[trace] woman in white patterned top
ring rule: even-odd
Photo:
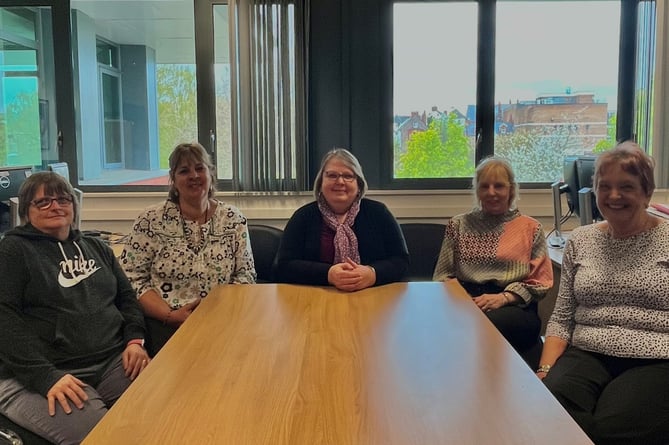
[[[544,349],[537,375],[596,444],[669,444],[669,223],[648,213],[647,209],[655,187],[653,176],[654,162],[633,142],[623,142],[614,149],[599,156],[595,166],[594,185],[598,207],[606,221],[577,228],[572,234],[565,248],[559,293],[554,311],[548,324]]]
[[[120,261],[137,294],[140,303],[146,315],[150,334],[147,338],[149,352],[155,354],[171,335],[186,319],[214,286],[226,283],[254,283],[256,278],[246,219],[237,208],[214,199],[214,169],[207,151],[198,143],[183,143],[175,148],[169,158],[169,172],[170,184],[169,197],[164,203],[147,208],[137,219]]]

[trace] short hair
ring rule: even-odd
[[[35,172],[25,179],[18,191],[19,207],[18,211],[20,219],[27,222],[29,221],[29,209],[39,188],[43,186],[45,196],[68,196],[72,199],[73,205],[73,224],[77,219],[80,209],[72,186],[67,179],[57,173],[49,171]]]
[[[349,151],[343,148],[334,148],[325,154],[323,158],[317,175],[314,182],[313,193],[317,200],[322,187],[322,186],[325,167],[330,160],[336,159],[345,164],[347,168],[351,169],[356,176],[357,182],[361,199],[369,188],[360,164],[356,157]]]
[[[216,190],[216,186],[215,169],[210,156],[204,147],[199,142],[191,142],[187,143],[180,143],[175,147],[169,157],[169,184],[168,199],[176,204],[179,200],[177,189],[174,185],[174,181],[176,169],[184,159],[194,163],[200,163],[204,164],[208,167],[210,174],[210,187],[208,193],[209,198],[213,197]]]
[[[480,208],[480,203],[478,199],[478,184],[483,176],[491,172],[503,172],[509,180],[510,186],[509,209],[515,209],[517,201],[519,200],[518,185],[515,178],[515,174],[509,161],[499,156],[490,156],[481,161],[476,168],[474,176],[472,180],[472,184],[474,195],[475,207]]]
[[[655,162],[653,158],[645,153],[641,147],[633,141],[629,140],[617,144],[613,149],[604,152],[597,157],[595,164],[595,170],[593,180],[593,184],[595,191],[597,190],[601,173],[608,167],[614,164],[618,165],[623,171],[639,178],[643,190],[647,197],[651,197],[655,189],[655,185],[654,172]]]

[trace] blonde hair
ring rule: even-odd
[[[515,179],[515,174],[511,165],[508,160],[497,156],[491,156],[482,160],[477,167],[472,181],[472,185],[474,192],[475,207],[480,208],[480,204],[477,193],[479,183],[482,177],[491,173],[504,173],[509,180],[510,186],[509,209],[515,209],[518,199],[519,201],[518,185]]]

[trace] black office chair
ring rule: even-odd
[[[249,224],[249,233],[251,245],[254,257],[255,267],[258,283],[268,283],[273,282],[273,270],[274,264],[283,232],[282,230],[272,226],[253,224]]]
[[[438,258],[445,232],[446,224],[436,223],[402,223],[400,226],[404,236],[409,253],[410,259],[409,270],[406,277],[406,281],[431,281]]]
[[[15,441],[12,441],[10,437],[16,436],[21,440],[23,445],[53,445],[49,441],[27,430],[16,424],[6,417],[0,414],[0,445],[19,443]]]

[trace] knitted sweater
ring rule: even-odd
[[[517,210],[512,210],[500,216],[487,215],[478,209],[469,213],[456,216],[449,220],[433,279],[439,281],[456,278],[463,282],[481,284],[492,284],[502,289],[519,295],[526,304],[544,297],[553,284],[553,272],[543,231],[540,223],[533,218],[523,215]]]

